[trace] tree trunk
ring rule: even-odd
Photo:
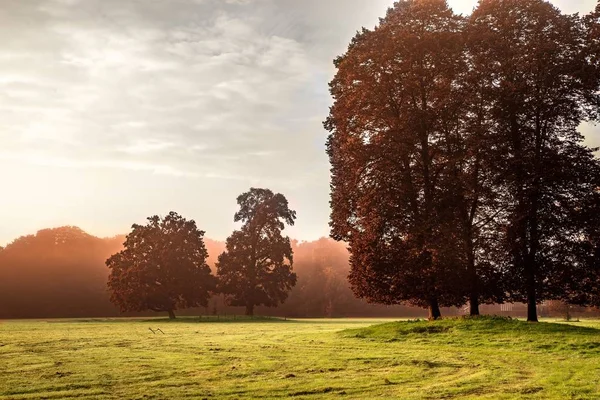
[[[535,294],[528,296],[528,302],[527,321],[530,322],[538,322],[537,310],[537,306],[535,298]]]
[[[531,247],[530,253],[525,258],[525,271],[526,279],[527,301],[528,306],[527,319],[528,322],[538,322],[537,307],[536,278],[535,252],[537,243],[533,243]]]
[[[441,313],[437,299],[438,298],[435,298],[430,301],[429,312],[429,320],[437,320],[441,318]]]
[[[527,303],[528,307],[527,312],[527,322],[538,322],[537,309],[537,300],[534,273],[532,269],[533,266],[529,262],[526,266],[527,282],[527,297],[528,295]]]
[[[515,220],[517,227],[517,234],[520,240],[517,249],[519,256],[514,263],[524,263],[525,283],[525,287],[527,294],[527,321],[534,322],[538,322],[537,311],[537,302],[535,282],[535,247],[537,244],[537,223],[535,218],[537,213],[536,199],[527,196],[525,173],[523,162],[523,153],[521,139],[521,134],[517,118],[518,113],[515,108],[511,110],[511,129],[515,159],[518,160],[515,169],[516,196],[517,202],[517,214]],[[531,235],[528,235],[528,225],[531,230]],[[540,166],[536,158],[536,167]],[[529,206],[530,201],[534,204]],[[538,138],[536,134],[536,142]]]
[[[254,304],[250,304],[250,303],[246,305],[246,309],[245,314],[247,316],[253,316],[254,314]]]
[[[479,305],[479,279],[475,265],[475,260],[472,249],[472,246],[470,246],[469,251],[469,268],[470,290],[470,316],[480,316]]]
[[[176,317],[174,312],[171,308],[171,310],[168,310],[169,318],[169,319],[173,320],[177,318]]]
[[[525,267],[528,302],[528,315],[527,320],[531,322],[538,322],[537,307],[536,279],[537,271],[536,256],[539,242],[537,210],[538,197],[536,193],[533,199],[530,214],[530,239],[529,252],[525,258]]]
[[[480,315],[479,306],[479,301],[478,296],[476,293],[472,293],[470,299],[470,316],[478,316]]]

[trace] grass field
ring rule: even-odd
[[[485,318],[478,320],[445,320],[437,322],[389,322],[373,320],[312,320],[282,321],[272,320],[201,322],[196,319],[171,322],[162,319],[136,320],[0,321],[0,399],[82,398],[99,399],[174,399],[183,398],[216,399],[270,398],[427,399],[600,399],[600,321],[531,324],[524,322]],[[153,334],[149,329],[161,328],[164,333]]]

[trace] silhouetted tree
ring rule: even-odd
[[[296,212],[289,209],[287,199],[281,194],[274,194],[271,190],[251,188],[249,192],[244,193],[237,198],[237,202],[240,207],[234,218],[235,222],[241,221],[243,224],[240,230],[236,230],[226,241],[226,251],[220,255],[216,264],[220,291],[225,294],[227,303],[234,306],[245,306],[247,315],[253,315],[255,306],[260,305],[273,307],[285,301],[291,288],[295,285],[297,277],[292,271],[293,255],[289,237],[283,237],[281,233],[286,224],[293,225],[296,218]]]
[[[463,239],[456,229],[456,196],[451,190],[455,185],[456,133],[460,129],[463,101],[462,78],[467,69],[462,42],[463,19],[452,12],[444,0],[408,0],[396,2],[374,31],[364,29],[354,37],[346,54],[336,59],[337,74],[330,85],[335,102],[324,127],[330,131],[327,148],[332,167],[331,232],[332,238],[349,242],[351,257],[350,281],[355,294],[372,302],[391,304],[407,303],[428,308],[432,319],[440,318],[440,306],[459,305],[465,303],[465,252],[460,251]]]
[[[494,167],[502,179],[499,183],[506,195],[502,204],[506,212],[506,234],[502,239],[511,259],[507,276],[514,278],[506,284],[513,300],[528,302],[528,321],[537,321],[536,304],[545,299],[581,299],[581,283],[595,277],[596,273],[584,260],[588,259],[584,250],[586,241],[581,217],[582,207],[598,186],[598,163],[591,150],[582,145],[582,137],[576,128],[587,118],[597,118],[599,77],[589,39],[595,28],[591,22],[587,31],[577,15],[562,15],[559,10],[544,0],[482,0],[470,18],[469,28],[472,39],[469,48],[474,68],[479,74],[492,78],[485,86],[485,104],[491,119],[490,129],[495,139],[489,146],[501,156],[495,159]],[[575,277],[584,280],[577,283]]]
[[[536,303],[548,298],[583,305],[595,304],[597,275],[597,231],[590,222],[600,184],[599,163],[576,129],[582,121],[600,118],[600,5],[588,17],[566,16],[544,0],[483,0],[467,21],[453,14],[444,0],[406,0],[397,2],[373,31],[364,29],[352,40],[347,53],[335,61],[338,72],[330,86],[335,102],[325,126],[329,131],[328,152],[332,166],[332,238],[348,241],[352,255],[350,279],[355,294],[371,301],[391,304],[404,302],[429,307],[431,318],[439,317],[439,304],[456,305],[468,298],[473,316],[479,314],[479,303],[510,301],[527,301],[530,321],[537,321]]]
[[[582,45],[584,58],[587,63],[587,67],[585,73],[583,74],[586,79],[585,83],[593,86],[598,75],[600,75],[600,0],[599,0],[595,10],[583,17],[583,24],[586,36],[585,39],[585,46]],[[597,95],[588,98],[589,102],[594,105],[589,111],[593,113],[595,112],[595,119],[599,118],[600,108],[600,102]]]
[[[162,219],[158,216],[149,217],[146,225],[133,224],[131,233],[127,235],[123,250],[109,258],[106,263],[110,271],[108,286],[111,292],[111,301],[120,307],[122,311],[139,311],[150,310],[158,312],[168,312],[171,319],[175,318],[174,310],[207,305],[210,293],[215,287],[215,279],[206,263],[208,255],[203,241],[204,231],[199,230],[193,220],[187,220],[176,213],[172,212]]]
[[[453,226],[461,245],[454,250],[463,253],[462,258],[466,264],[466,278],[462,284],[469,302],[469,315],[475,316],[480,314],[479,309],[480,304],[490,304],[505,302],[506,292],[504,279],[508,257],[500,245],[507,217],[505,188],[501,184],[501,174],[496,166],[503,156],[495,145],[494,124],[489,103],[489,87],[494,85],[494,77],[478,67],[471,47],[478,45],[479,38],[469,25],[465,24],[462,29],[462,55],[465,59],[466,67],[455,83],[456,109],[453,116],[459,121],[455,124],[455,134],[448,144],[453,150],[449,159],[450,172],[443,182],[448,200],[446,210],[452,215],[455,222]]]

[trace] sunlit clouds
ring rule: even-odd
[[[326,133],[321,126],[331,104],[327,84],[333,75],[332,59],[343,52],[353,34],[362,26],[372,27],[393,1],[375,0],[226,0],[177,0],[160,2],[75,0],[30,1],[4,0],[0,17],[0,166],[6,187],[0,199],[3,216],[0,244],[46,226],[77,225],[96,235],[111,235],[127,231],[132,222],[141,222],[146,216],[173,210],[196,220],[207,236],[222,240],[231,230],[235,196],[253,186],[265,186],[285,194],[298,213],[298,222],[289,234],[302,239],[314,239],[328,234],[329,167],[324,148]],[[589,12],[595,5],[595,0],[577,1],[555,1],[568,12]],[[460,12],[469,13],[476,1],[449,1]],[[598,131],[587,127],[588,137]]]

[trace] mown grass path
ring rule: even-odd
[[[205,399],[286,398],[307,399],[326,398],[369,399],[600,399],[600,320],[572,324],[550,323],[531,324],[487,318],[479,320],[445,320],[438,322],[398,322],[381,324],[378,320],[332,320],[199,322],[195,320],[166,321],[161,320],[0,321],[0,399],[53,399],[76,398],[105,399],[168,399],[191,398]],[[153,334],[149,329],[161,328],[164,333]]]

